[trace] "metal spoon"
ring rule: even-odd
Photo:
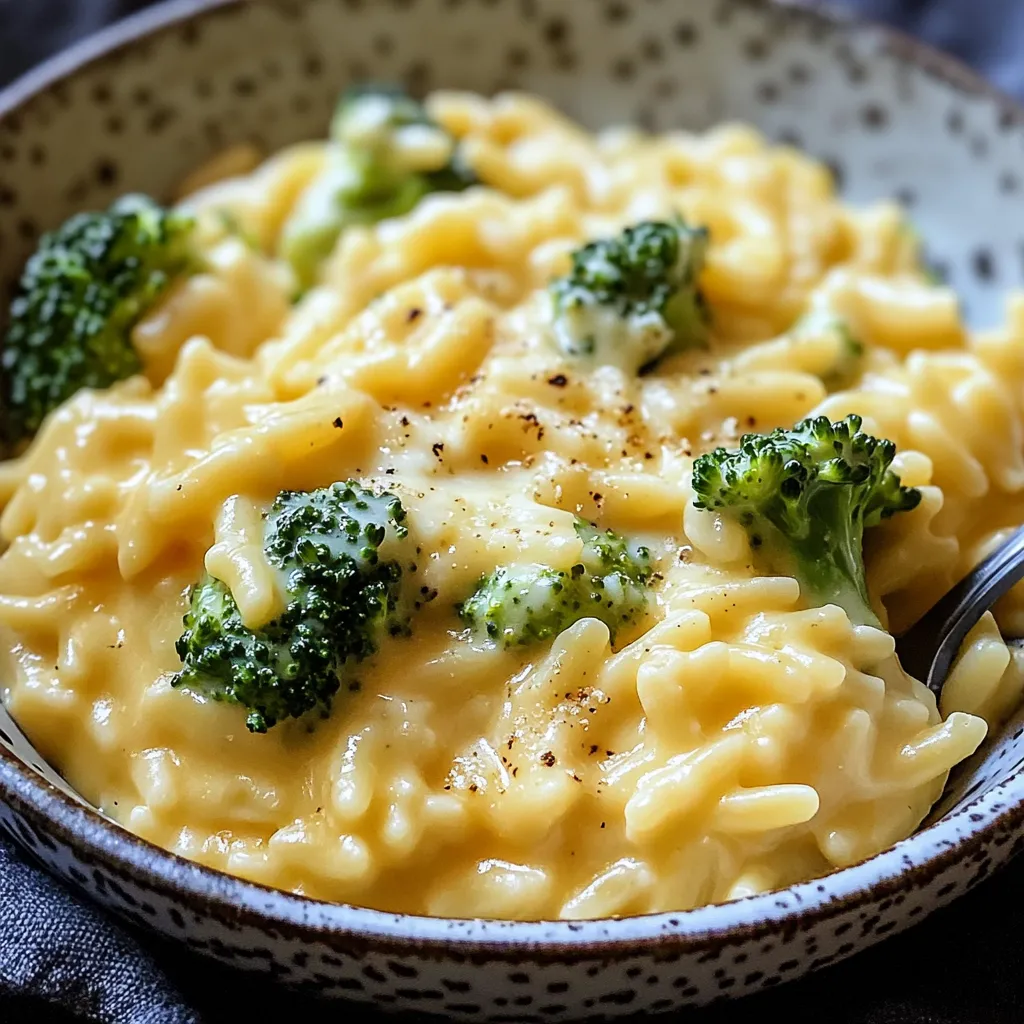
[[[1001,546],[944,595],[930,610],[896,641],[896,650],[904,670],[927,685],[938,698],[954,661],[967,634],[991,606],[1024,577],[1024,525]]]

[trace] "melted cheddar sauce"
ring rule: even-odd
[[[435,93],[428,102],[435,119],[460,139],[483,186],[425,198],[408,216],[345,231],[317,286],[293,306],[288,273],[269,255],[290,212],[325,163],[325,143],[297,145],[259,164],[249,151],[231,153],[186,183],[184,203],[200,213],[208,270],[181,283],[134,330],[146,375],[75,397],[52,415],[27,452],[0,467],[0,622],[5,638],[4,702],[42,754],[105,813],[152,842],[233,874],[317,898],[430,915],[574,919],[685,908],[780,887],[868,857],[912,832],[941,791],[948,769],[972,753],[1022,691],[1022,663],[988,615],[967,640],[942,707],[897,665],[889,632],[851,624],[839,607],[806,608],[794,579],[757,576],[743,530],[693,506],[689,471],[700,452],[817,413],[863,415],[866,430],[895,440],[903,482],[923,488],[921,506],[872,530],[867,555],[871,596],[892,630],[901,630],[1024,518],[1024,304],[1012,298],[1005,329],[973,337],[963,326],[954,294],[927,281],[900,211],[890,203],[854,211],[839,203],[825,168],[742,127],[655,136],[624,128],[592,136],[532,97]],[[242,612],[257,620],[273,606],[274,582],[260,555],[262,513],[280,490],[317,487],[352,477],[393,489],[404,501],[416,554],[407,576],[422,597],[410,637],[386,640],[326,720],[285,722],[263,736],[246,732],[243,710],[170,687],[188,589],[206,568],[229,584]],[[548,285],[581,242],[677,210],[712,233],[701,285],[714,315],[711,346],[667,359],[641,378],[611,366],[583,369],[552,345]],[[604,624],[583,619],[550,643],[506,652],[465,636],[454,609],[485,572],[521,561],[569,568],[579,553],[575,514],[649,545],[657,570],[648,616],[612,647]],[[838,356],[835,332],[792,329],[810,311],[842,316],[867,349],[857,378],[830,394],[821,380]],[[1004,629],[1024,626],[1018,592],[996,609]],[[227,212],[246,237],[221,229]]]

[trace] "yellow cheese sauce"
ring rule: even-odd
[[[860,413],[869,432],[894,440],[902,482],[923,489],[920,505],[869,532],[868,589],[892,631],[903,629],[1024,517],[1024,302],[1012,298],[1005,329],[973,336],[962,325],[955,295],[922,274],[913,238],[897,206],[843,207],[825,168],[740,126],[655,136],[624,128],[591,135],[531,96],[436,93],[427,100],[433,118],[460,140],[482,186],[425,197],[408,215],[345,230],[317,285],[293,305],[289,275],[267,253],[324,162],[325,143],[303,143],[254,166],[252,153],[231,154],[187,184],[184,204],[200,213],[209,268],[179,284],[134,330],[146,373],[99,392],[81,392],[53,414],[25,453],[0,467],[0,621],[5,637],[4,702],[41,753],[103,811],[149,841],[230,873],[302,894],[400,912],[525,919],[639,914],[732,899],[807,879],[874,854],[914,830],[940,792],[949,768],[971,754],[1021,692],[1024,665],[988,615],[967,640],[940,713],[927,689],[900,671],[890,633],[851,624],[839,607],[808,608],[793,578],[757,576],[745,532],[733,521],[694,508],[690,468],[700,452],[816,414]],[[246,731],[244,709],[170,687],[189,589],[206,569],[229,585],[244,617],[273,613],[274,584],[259,554],[262,514],[281,489],[309,489],[352,478],[394,490],[406,507],[423,601],[407,638],[387,638],[325,720],[289,720],[260,735]],[[614,366],[582,367],[553,345],[548,285],[583,241],[677,212],[711,232],[701,287],[713,312],[711,345],[671,357],[640,377]],[[576,514],[648,545],[656,568],[647,617],[615,640],[597,619],[583,619],[552,641],[507,651],[466,635],[454,608],[495,566],[535,562],[568,569],[579,557]],[[810,312],[840,315],[867,349],[858,376],[830,393],[821,379],[842,340],[832,331],[793,327]],[[1013,593],[996,610],[1002,626],[1021,631],[1024,607]],[[211,210],[245,225],[246,238],[209,228]]]

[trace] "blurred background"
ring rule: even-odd
[[[925,38],[983,71],[998,86],[1024,100],[1024,61],[1020,44],[1024,37],[1024,0],[832,0],[823,4],[815,0],[803,0],[807,5],[840,8],[888,23]],[[0,83],[12,79],[54,51],[109,22],[151,5],[154,0],[0,0]]]

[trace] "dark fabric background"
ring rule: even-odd
[[[695,1024],[739,1024],[781,1016],[791,1024],[1018,1024],[1024,1023],[1024,935],[1018,922],[1024,905],[1024,863],[1019,863],[910,932],[803,981],[731,1005],[682,1016]],[[846,0],[840,5],[915,33],[972,63],[1002,88],[1024,98],[1024,0]],[[290,994],[278,993],[265,983],[223,971],[145,937],[131,936],[151,951],[184,1002],[195,1010],[196,1019],[211,1022],[295,1020],[307,1024],[353,1017],[352,1008],[330,1003],[325,1007]],[[73,40],[146,5],[145,0],[0,0],[0,85]],[[69,1021],[45,1003],[11,1000],[0,974],[0,1023]],[[0,951],[4,940],[4,921],[0,919]],[[10,874],[29,869],[18,865]],[[144,1015],[130,1018],[144,1024]]]

